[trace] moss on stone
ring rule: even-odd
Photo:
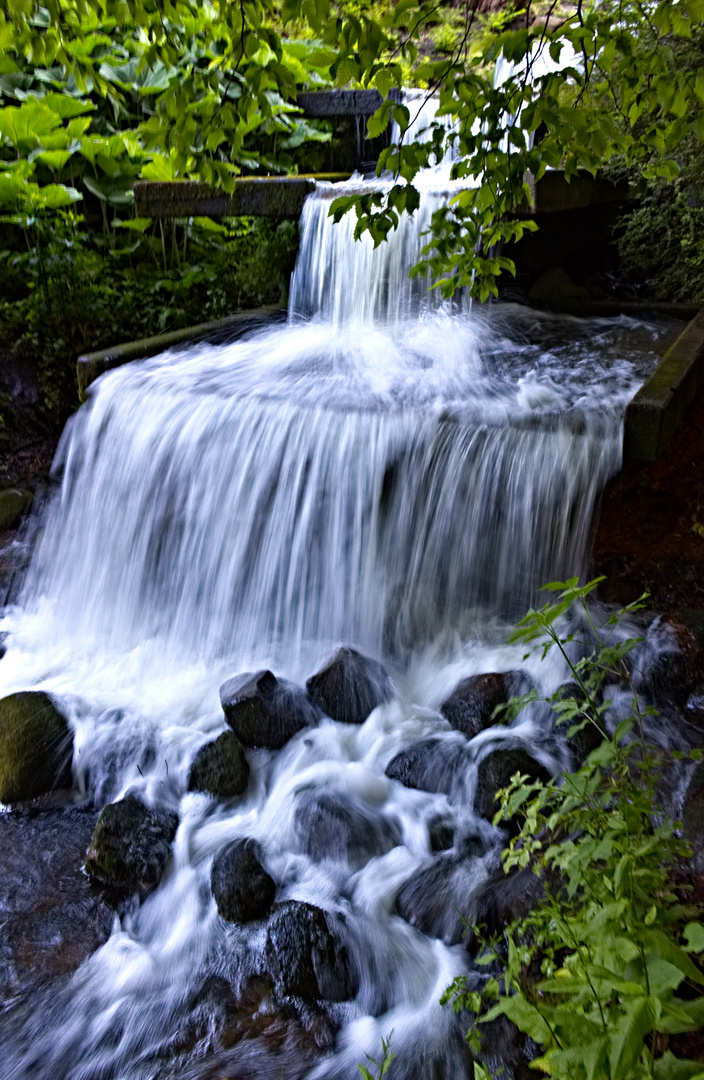
[[[17,528],[32,500],[33,496],[32,491],[14,488],[0,490],[0,530],[9,530]]]
[[[230,798],[243,794],[247,787],[249,775],[249,767],[242,744],[233,731],[226,731],[213,741],[206,744],[199,750],[192,764],[189,777],[189,790],[205,792],[224,798]]]
[[[0,700],[0,802],[10,803],[35,797],[58,787],[70,786],[73,740],[66,721],[46,693],[39,691],[28,691],[14,694]]]

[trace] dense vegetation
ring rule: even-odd
[[[633,652],[638,640],[619,633],[619,620],[639,607],[637,603],[612,615],[604,628],[593,622],[586,600],[598,580],[580,588],[576,579],[547,587],[560,593],[556,601],[526,615],[512,638],[547,651],[558,648],[568,665],[573,682],[548,700],[573,740],[586,731],[598,744],[581,767],[546,784],[518,776],[502,795],[494,823],[512,826],[516,833],[502,856],[505,873],[533,871],[541,881],[541,900],[479,953],[489,975],[480,991],[469,991],[464,979],[457,979],[444,996],[459,1009],[468,1009],[477,1017],[469,1038],[481,1063],[483,1025],[505,1016],[537,1044],[533,1068],[560,1080],[690,1080],[704,1076],[704,1062],[686,1059],[676,1038],[704,1027],[704,931],[701,906],[690,901],[687,886],[676,877],[693,852],[676,830],[663,796],[663,766],[683,752],[667,752],[647,738],[656,710],[644,707],[634,688]],[[620,687],[628,687],[630,704],[616,712],[612,705]],[[563,617],[577,605],[579,627],[567,633]],[[509,706],[515,714],[536,697],[535,692]],[[477,1080],[492,1080],[488,1066],[477,1064]]]

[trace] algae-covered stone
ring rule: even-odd
[[[23,517],[32,500],[33,496],[31,491],[15,488],[0,490],[0,531],[16,529],[20,524]]]
[[[54,789],[71,785],[72,736],[66,721],[46,693],[39,691],[27,691],[13,694],[0,700],[0,802],[7,803],[32,798]]]
[[[226,731],[213,741],[202,746],[196,755],[191,766],[189,777],[189,791],[199,791],[225,798],[235,797],[243,794],[247,787],[249,775],[249,767],[242,744],[233,731]]]
[[[170,856],[170,847],[178,826],[178,818],[175,813],[165,810],[148,808],[135,795],[129,795],[122,800],[104,807],[97,822],[84,863],[87,872],[102,883],[132,892],[146,893],[157,885]]]

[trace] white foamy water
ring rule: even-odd
[[[471,811],[477,761],[502,739],[524,745],[548,765],[559,766],[562,752],[540,708],[522,715],[511,730],[493,728],[468,743],[441,718],[438,707],[461,677],[522,667],[542,690],[553,691],[565,675],[556,660],[540,664],[505,644],[506,626],[536,599],[542,581],[584,572],[589,527],[601,487],[620,464],[622,410],[654,358],[633,345],[638,329],[630,320],[571,321],[508,308],[462,313],[429,300],[407,280],[433,200],[375,253],[325,217],[332,192],[324,187],[307,201],[289,324],[223,347],[200,346],[115,370],[99,380],[66,432],[56,461],[63,479],[19,606],[5,615],[9,651],[0,665],[0,694],[40,686],[57,697],[75,730],[75,783],[102,803],[133,791],[180,814],[172,862],[157,891],[116,924],[112,937],[14,1036],[3,1053],[2,1076],[137,1080],[159,1076],[203,1076],[222,1052],[215,1010],[195,1042],[197,1053],[170,1073],[176,1045],[202,984],[215,975],[236,987],[262,964],[263,928],[227,926],[217,914],[208,885],[216,852],[239,835],[259,838],[280,899],[307,900],[329,912],[361,977],[357,998],[329,1010],[338,1030],[333,1044],[315,1052],[240,1044],[226,1052],[221,1075],[349,1077],[392,1030],[397,1077],[418,1077],[433,1059],[446,1080],[467,1076],[459,1022],[438,1004],[443,988],[471,965],[466,949],[424,936],[395,914],[396,893],[431,859],[428,824],[439,815],[454,824],[456,839],[478,836],[483,853],[465,865],[468,883],[479,883],[496,862],[498,835]],[[387,664],[397,695],[356,728],[327,721],[296,736],[280,752],[250,751],[251,783],[242,800],[220,801],[186,791],[190,762],[201,745],[226,728],[217,693],[223,679],[265,665],[286,678],[302,682],[343,642]],[[313,791],[347,797],[399,840],[390,850],[359,865],[308,856],[295,820],[301,795]],[[410,790],[383,775],[397,751],[430,734],[460,748],[465,766],[448,795]]]

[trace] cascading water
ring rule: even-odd
[[[396,1077],[469,1076],[460,1022],[438,1004],[443,988],[472,965],[465,948],[418,932],[395,912],[396,895],[432,858],[427,826],[435,818],[452,822],[457,850],[472,837],[474,854],[459,863],[468,892],[496,865],[498,834],[471,810],[478,760],[504,740],[524,746],[547,764],[559,764],[562,752],[540,710],[528,711],[509,729],[493,727],[467,743],[436,711],[458,680],[472,673],[521,668],[548,692],[565,676],[558,663],[523,662],[522,650],[504,645],[506,622],[522,612],[544,580],[582,572],[592,512],[604,482],[620,465],[621,411],[654,357],[631,347],[636,325],[626,319],[585,323],[507,307],[466,313],[440,303],[407,278],[432,211],[446,196],[447,182],[424,191],[421,209],[377,253],[326,218],[332,188],[322,186],[306,201],[289,324],[219,348],[201,346],[119,369],[101,378],[64,435],[57,462],[64,475],[19,606],[5,615],[9,651],[0,665],[0,694],[41,686],[59,700],[75,731],[74,774],[78,788],[101,804],[130,792],[178,811],[180,821],[169,869],[155,892],[116,921],[112,936],[66,984],[5,1025],[0,1076],[16,1078],[287,1077],[348,1078],[393,1030]],[[267,1039],[260,1019],[240,1042],[223,1018],[224,996],[239,994],[262,963],[264,930],[223,923],[208,889],[211,861],[227,842],[243,835],[261,840],[279,899],[307,900],[326,910],[346,943],[360,982],[354,1000],[305,1014]],[[323,720],[278,751],[249,751],[251,782],[243,798],[227,802],[187,791],[189,766],[198,748],[225,728],[217,694],[221,681],[238,672],[268,666],[289,679],[304,681],[341,641],[386,663],[397,694],[358,727]],[[308,855],[296,808],[325,792],[361,808],[378,831],[395,839],[387,852],[357,859]],[[429,734],[463,755],[462,782],[437,795],[404,787],[383,772],[398,750]]]

